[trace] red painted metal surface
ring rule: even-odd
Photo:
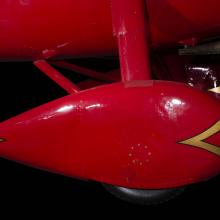
[[[35,60],[53,57],[69,57],[110,55],[115,54],[117,50],[116,41],[112,36],[112,26],[110,5],[110,1],[102,0],[89,1],[57,0],[52,0],[42,1],[37,0],[27,1],[2,0],[0,10],[0,60]]]
[[[83,67],[78,66],[72,63],[67,62],[63,61],[55,61],[50,63],[58,67],[66,69],[71,71],[76,72],[88,77],[95,79],[99,81],[109,82],[113,82],[118,81],[117,78],[108,74],[103,74],[99,72]]]
[[[117,37],[118,41],[118,45],[120,57],[121,71],[122,81],[125,82],[133,80],[146,80],[151,79],[150,61],[149,54],[149,43],[148,36],[150,33],[147,17],[146,2],[142,0],[135,0],[137,1],[129,0],[112,0],[112,12],[114,33]]]
[[[158,81],[134,81],[125,84],[119,83],[101,87],[70,95],[29,111],[0,124],[0,134],[7,141],[1,142],[0,156],[54,172],[76,177],[95,180],[121,186],[140,188],[160,188],[175,187],[207,179],[220,172],[220,156],[216,154],[200,148],[177,143],[205,131],[220,120],[219,110],[220,106],[219,101],[205,93],[182,84]],[[219,132],[209,138],[207,142],[220,146]],[[205,116],[205,120],[201,120]]]
[[[179,43],[183,44],[194,45],[197,41],[219,35],[220,19],[218,12],[220,6],[220,2],[217,0],[205,0],[201,1],[183,0],[185,1],[177,0],[147,0],[148,6],[148,10],[151,28],[152,43],[156,46],[168,45],[173,46],[171,45]]]
[[[80,82],[76,85],[80,86],[78,87],[83,90],[83,89],[87,89],[98,86],[103,85],[103,82],[99,81],[96,81],[91,79],[87,79],[87,80]],[[120,81],[120,69],[116,69],[106,73],[105,74],[111,77],[111,78],[117,80],[115,81]]]
[[[220,2],[216,0],[204,0],[203,4],[189,0],[182,1],[176,0],[113,0],[111,5],[109,0],[79,1],[75,0],[21,1],[5,0],[1,2],[0,15],[0,60],[34,60],[36,66],[70,93],[75,93],[49,103],[10,119],[0,124],[0,156],[39,168],[78,178],[82,178],[132,188],[164,188],[177,187],[207,179],[220,173],[220,101],[209,94],[186,85],[170,82],[149,80],[151,76],[150,69],[149,49],[159,47],[174,47],[180,44],[193,46],[201,40],[220,35],[220,21],[219,12]],[[118,55],[117,41],[121,63],[121,73],[123,82],[82,91],[61,75],[45,61],[40,59],[58,59],[65,58]],[[163,59],[169,66],[170,78],[176,81],[184,81],[182,63],[171,64],[175,60],[166,55]],[[108,80],[113,78],[102,76],[96,72],[78,68],[82,72],[95,78]],[[76,66],[58,62],[60,66],[77,71]],[[83,82],[86,88],[98,83],[90,80]],[[156,73],[160,72],[157,62],[151,66]],[[205,86],[196,78],[197,86]],[[196,74],[195,69],[190,69],[189,73]],[[113,36],[112,25],[117,39]],[[219,87],[217,80],[214,89]]]
[[[55,69],[49,64],[45,61],[43,60],[39,60],[34,62],[34,65],[38,68],[50,78],[53,80],[65,90],[70,94],[74,93],[79,92],[79,88],[73,83],[65,77],[59,72]]]
[[[2,0],[0,10],[0,60],[33,60],[49,58],[68,57],[81,57],[100,56],[117,54],[117,45],[116,40],[112,35],[112,26],[110,0],[80,0],[49,0],[45,1],[41,0],[24,1]],[[146,0],[149,18],[151,46],[155,47],[162,46],[174,46],[180,43],[192,45],[199,40],[202,39],[220,35],[220,23],[219,10],[220,4],[219,0],[203,0],[202,3],[197,1],[187,0],[182,1],[178,0]],[[132,22],[133,17],[130,17]]]

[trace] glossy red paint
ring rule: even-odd
[[[0,156],[54,172],[78,178],[89,179],[132,188],[159,188],[178,187],[183,185],[200,181],[210,178],[220,172],[220,156],[200,148],[178,143],[183,140],[196,135],[206,130],[220,120],[219,110],[220,106],[219,101],[205,93],[185,85],[172,82],[152,81],[133,81],[125,84],[119,83],[95,88],[67,96],[22,114],[0,124],[0,135],[6,140],[0,144]],[[220,146],[219,132],[209,138],[208,142]]]
[[[83,90],[83,89],[87,89],[98,86],[103,85],[103,82],[90,79],[87,79],[87,80],[80,82],[76,85],[80,86],[78,87]],[[115,79],[117,82],[120,81],[120,69],[116,69],[106,73],[105,74],[109,76],[113,79]]]
[[[118,81],[118,78],[111,76],[113,74],[105,74],[83,67],[78,66],[72,63],[63,61],[57,61],[53,62],[49,62],[52,64],[58,67],[65,69],[82,74],[82,75],[95,79],[99,81],[110,82],[114,82]]]
[[[184,0],[146,0],[147,2],[149,16],[151,28],[152,45],[156,46],[171,46],[178,43],[182,44],[186,44],[191,46],[201,40],[215,36],[219,36],[220,18],[218,12],[220,6],[220,2],[217,0],[204,0],[200,1]]]
[[[137,1],[129,0],[112,0],[112,11],[114,34],[117,36],[120,59],[122,81],[126,82],[134,80],[146,80],[151,79],[150,61],[149,54],[149,42],[147,37],[150,33],[147,17],[146,2],[142,0],[135,0]]]
[[[66,92],[70,94],[74,93],[79,92],[79,88],[73,83],[68,79],[61,74],[60,72],[55,69],[48,63],[44,60],[39,60],[34,62],[34,65],[38,68],[45,74],[59,85],[65,90],[66,90]]]
[[[0,10],[0,60],[33,60],[53,58],[104,56],[118,54],[116,38],[112,35],[111,0],[80,0],[46,0],[19,1],[9,0],[2,0]],[[151,47],[168,46],[175,46],[179,44],[187,44],[191,45],[200,40],[220,35],[220,18],[219,14],[220,0],[203,0],[202,3],[197,1],[187,0],[182,1],[178,0],[147,0],[146,3],[148,11],[148,15],[150,32]],[[134,18],[132,15],[131,22]]]
[[[0,60],[34,60],[35,65],[65,89],[72,94],[39,107],[8,120],[0,124],[0,156],[39,168],[78,178],[88,179],[125,187],[150,189],[178,187],[205,180],[220,173],[220,127],[220,102],[209,94],[183,84],[161,81],[151,81],[149,49],[161,46],[173,47],[179,44],[193,45],[203,39],[220,35],[220,23],[219,10],[220,4],[218,0],[204,0],[204,4],[189,0],[182,1],[176,0],[113,0],[111,5],[111,1],[105,0],[86,1],[56,0],[41,1],[37,0],[27,1],[4,0],[0,9]],[[40,59],[59,59],[64,58],[117,55],[117,41],[120,53],[122,82],[81,91],[46,62]],[[90,71],[84,68],[77,69],[95,78],[104,79],[101,75],[94,71]],[[77,66],[56,62],[60,66],[74,70]],[[179,76],[178,70],[181,65],[177,64],[171,76]],[[188,144],[191,137],[203,136]],[[112,23],[117,40],[112,35]],[[87,86],[93,85],[93,81],[87,81]],[[167,57],[166,62],[171,62]]]
[[[116,39],[113,38],[112,33],[112,25],[110,5],[110,1],[108,0],[83,1],[63,0],[36,0],[26,1],[2,0],[0,10],[0,49],[0,60],[35,60],[62,57],[99,56],[116,54],[117,48]]]

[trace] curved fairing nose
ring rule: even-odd
[[[0,136],[2,141],[0,145],[0,156],[44,169],[70,176],[100,181],[114,185],[118,185],[130,188],[163,188],[176,187],[204,180],[218,174],[220,170],[220,104],[218,100],[200,91],[179,83],[158,81],[134,81],[127,83],[119,83],[88,90],[64,97],[37,108],[4,122],[0,126]]]

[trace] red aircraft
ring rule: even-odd
[[[199,1],[187,0],[86,0],[82,1],[74,0],[1,0],[0,15],[0,61],[32,61],[34,65],[68,92],[68,95],[1,122],[0,127],[0,157],[9,159],[41,169],[76,178],[101,182],[109,191],[125,200],[147,204],[156,203],[171,198],[188,185],[207,180],[220,173],[220,62],[205,62],[214,59],[220,54],[220,0],[203,0]],[[78,58],[99,57],[107,58],[120,57],[120,70],[102,73],[76,65],[68,59]],[[74,71],[88,77],[84,83],[75,84],[65,77],[56,69],[57,67]]]

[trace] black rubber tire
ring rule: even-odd
[[[167,189],[153,190],[148,190],[132,189],[116,186],[111,185],[103,184],[104,188],[113,195],[118,198],[124,201],[131,203],[142,205],[154,205],[163,203],[175,198],[177,196],[181,194],[184,190],[184,188]]]

